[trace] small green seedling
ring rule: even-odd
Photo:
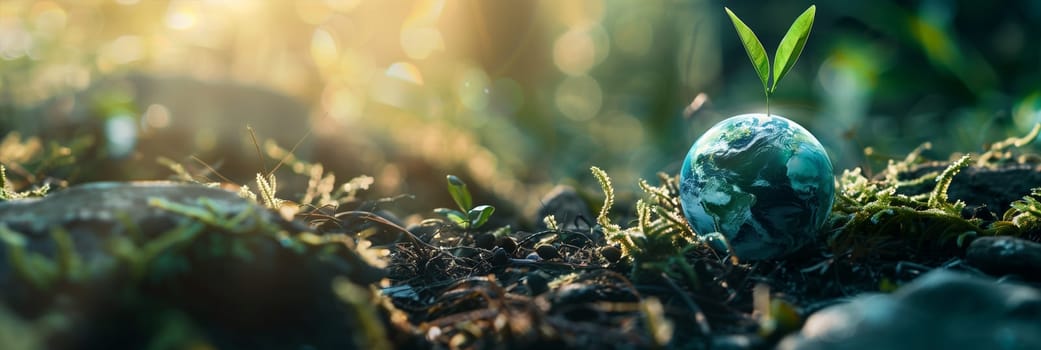
[[[443,216],[460,227],[467,229],[475,229],[485,224],[494,211],[494,207],[487,205],[480,205],[472,208],[472,197],[466,186],[465,182],[453,175],[448,175],[447,180],[449,192],[459,209],[438,208],[433,211],[438,214]]]
[[[805,45],[812,26],[815,14],[815,5],[812,5],[795,20],[781,41],[774,56],[774,62],[771,79],[770,60],[762,44],[752,30],[733,13],[729,8],[724,8],[731,20],[756,71],[763,85],[767,101],[767,114],[769,114],[769,101],[775,90],[779,81],[790,71],[799,57]]]

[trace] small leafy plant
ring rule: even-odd
[[[439,215],[443,216],[450,221],[464,229],[475,229],[480,227],[485,224],[493,213],[495,208],[489,205],[480,205],[473,208],[472,197],[464,181],[453,175],[447,175],[448,190],[459,210],[444,208],[438,208],[433,211]]]
[[[795,20],[781,41],[774,56],[772,75],[772,82],[771,75],[770,60],[762,44],[753,31],[728,8],[725,8],[760,79],[763,85],[767,103],[767,114],[769,114],[769,101],[775,90],[779,81],[789,72],[796,62],[800,55],[808,38],[813,22],[815,14],[815,5],[812,5]]]
[[[663,174],[658,174],[663,185],[656,187],[652,186],[645,180],[640,180],[639,187],[651,198],[638,200],[636,207],[638,221],[636,225],[626,228],[612,223],[608,216],[608,212],[614,201],[614,189],[606,172],[595,166],[590,169],[605,195],[605,201],[596,222],[603,230],[608,240],[620,246],[624,257],[632,263],[630,275],[634,280],[640,280],[647,276],[663,275],[686,282],[694,290],[700,289],[700,281],[693,267],[686,259],[686,254],[699,247],[696,243],[698,238],[683,218],[678,195],[678,185],[674,178]]]

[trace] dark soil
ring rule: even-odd
[[[398,244],[393,254],[389,277],[400,292],[389,293],[395,306],[407,316],[408,322],[396,324],[400,333],[409,335],[398,345],[423,347],[526,348],[546,346],[576,348],[643,348],[657,345],[648,327],[649,314],[640,308],[651,298],[659,300],[675,331],[669,348],[770,348],[787,332],[798,330],[798,323],[772,332],[760,328],[761,311],[756,310],[753,290],[759,285],[768,286],[771,298],[783,300],[803,316],[865,292],[889,291],[935,268],[978,271],[964,260],[964,246],[882,238],[869,247],[856,247],[837,253],[822,243],[806,248],[783,260],[734,263],[709,248],[698,248],[685,257],[696,270],[698,286],[662,275],[633,280],[628,277],[632,267],[619,261],[598,230],[572,231],[514,232],[491,247],[484,243],[485,232],[466,232],[449,225],[431,225],[413,229],[420,240],[451,249],[435,250],[409,243]],[[968,168],[956,177],[950,191],[951,200],[962,200],[970,205],[965,215],[991,221],[1008,207],[1008,203],[1022,197],[1041,181],[1038,167],[1018,165],[999,169]],[[943,169],[945,165],[937,163],[919,167],[909,177]],[[1026,238],[1037,241],[1040,235],[1034,234]]]
[[[90,305],[92,309],[64,311],[79,326],[74,334],[59,334],[47,345],[55,348],[146,347],[166,329],[160,321],[171,310],[193,322],[195,330],[184,334],[207,339],[206,344],[223,348],[369,348],[376,345],[365,341],[366,320],[357,310],[374,306],[391,346],[401,348],[633,348],[738,349],[771,348],[786,335],[798,330],[806,315],[863,293],[891,290],[935,268],[978,271],[965,261],[965,245],[902,239],[898,235],[866,238],[860,244],[837,250],[823,240],[779,261],[735,261],[703,245],[691,250],[682,258],[693,267],[693,281],[665,273],[633,274],[634,269],[589,216],[588,205],[567,204],[548,212],[575,211],[561,230],[515,231],[496,234],[487,230],[468,230],[436,220],[405,228],[377,205],[366,201],[333,209],[320,207],[301,217],[324,235],[364,233],[371,242],[391,248],[384,277],[371,305],[347,304],[331,289],[337,274],[326,261],[281,250],[275,241],[251,237],[255,250],[269,253],[251,261],[211,257],[216,243],[199,239],[184,251],[193,269],[158,282],[143,283],[131,295],[104,280],[92,284],[91,297],[73,305]],[[970,167],[956,177],[949,194],[970,204],[965,216],[991,221],[1012,201],[1028,193],[1033,184],[1041,183],[1041,172],[1037,167],[1012,166],[994,170]],[[60,291],[50,295],[41,310],[66,310],[69,296],[75,299],[79,294]],[[380,277],[349,276],[357,285],[367,285]],[[943,168],[931,163],[911,173],[920,174]],[[8,308],[27,316],[23,304],[8,304]],[[763,323],[765,312],[773,313],[775,324]],[[362,260],[352,256],[347,264],[364,265]],[[40,299],[25,293],[7,298]],[[1026,239],[1041,241],[1039,233],[1028,233]],[[775,301],[773,308],[760,305],[767,298]],[[1015,276],[1037,286],[1041,281]],[[635,217],[632,213],[620,212],[619,217]]]

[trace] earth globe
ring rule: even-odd
[[[718,233],[724,237],[733,255],[744,260],[760,260],[780,258],[793,252],[814,240],[830,212],[834,198],[835,185],[831,161],[821,143],[802,126],[781,116],[760,114],[743,114],[721,121],[698,138],[684,159],[680,176],[680,198],[685,217],[697,233],[703,235]]]

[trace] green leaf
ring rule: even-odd
[[[729,8],[724,8],[731,19],[742,41],[744,47],[758,75],[762,82],[764,89],[768,89],[768,83],[770,72],[770,65],[768,56],[763,46],[753,31],[738,18]]]
[[[490,217],[493,213],[495,208],[491,206],[487,205],[481,205],[474,208],[468,212],[468,218],[472,228],[477,228],[483,225]]]
[[[778,47],[774,57],[773,80],[770,90],[770,94],[774,91],[778,83],[790,70],[794,65],[799,57],[806,43],[813,24],[815,13],[815,5],[812,5],[795,20],[782,40]]]
[[[459,211],[445,208],[438,208],[433,210],[435,213],[444,217],[448,219],[457,225],[465,228],[467,225],[467,220],[466,215]]]
[[[472,205],[472,200],[471,195],[463,181],[454,175],[447,175],[448,189],[454,201],[459,207],[461,211],[466,211],[470,209]]]

